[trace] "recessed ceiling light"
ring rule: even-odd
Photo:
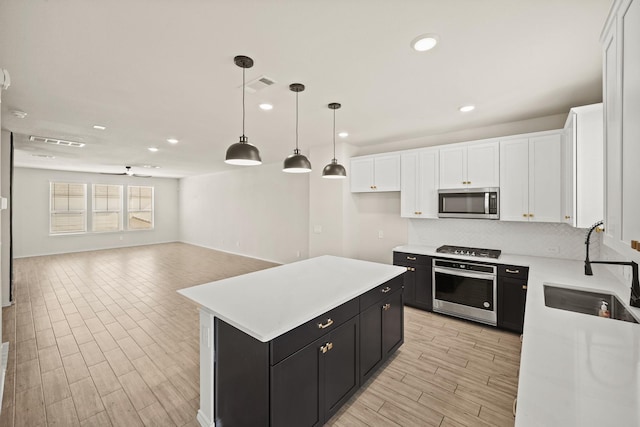
[[[106,130],[106,127],[101,125],[93,125],[93,128],[97,130]]]
[[[439,41],[439,37],[435,34],[423,34],[413,39],[411,43],[411,47],[415,50],[421,52],[427,51],[433,49]]]
[[[148,150],[152,152],[156,152],[160,150],[156,147],[148,147]]]
[[[259,105],[259,108],[266,111],[274,109],[272,104],[264,103],[263,103]]]
[[[146,164],[142,166],[145,168],[150,168],[159,169],[160,167],[161,166]]]
[[[180,141],[177,139],[173,138],[169,138],[168,137],[167,142],[172,144],[176,144]]]
[[[473,105],[466,105],[459,108],[459,111],[464,112],[469,112],[475,109],[475,106]]]
[[[22,119],[26,118],[26,117],[28,114],[26,112],[18,110],[13,110],[12,113],[14,116],[19,118]]]
[[[39,154],[33,154],[30,156],[37,157],[48,159],[55,159],[56,157],[51,155]]]
[[[339,133],[338,132],[338,136],[342,138],[345,138],[349,136],[349,133],[344,131]]]

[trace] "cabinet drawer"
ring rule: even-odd
[[[430,257],[426,255],[421,255],[409,253],[399,252],[394,252],[393,257],[393,261],[394,265],[399,265],[401,266],[409,264],[420,264],[431,265]]]
[[[370,306],[375,303],[380,301],[391,294],[397,290],[401,289],[403,284],[403,276],[401,275],[382,284],[364,294],[360,296],[360,311],[362,311]]]
[[[355,298],[317,317],[278,337],[271,341],[271,365],[274,365],[288,356],[317,339],[326,333],[331,331],[359,313],[359,305],[358,298]]]
[[[528,267],[509,265],[498,265],[498,275],[501,277],[507,277],[516,278],[527,279],[528,275]]]

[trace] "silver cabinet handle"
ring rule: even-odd
[[[506,273],[518,274],[520,272],[519,270],[515,270],[505,269]]]
[[[325,324],[319,323],[318,324],[318,328],[320,329],[324,329],[330,326],[334,323],[332,319],[329,318]]]
[[[388,287],[386,287],[382,289],[381,290],[382,293],[387,293],[392,290],[391,289],[391,288],[387,286]]]
[[[383,310],[387,311],[388,310],[391,308],[391,304],[390,303],[386,303],[388,304],[383,305]]]
[[[416,257],[413,257],[407,256],[407,260],[411,260],[414,261],[416,260]]]

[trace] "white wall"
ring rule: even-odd
[[[465,129],[460,131],[429,135],[421,137],[380,144],[361,146],[353,154],[358,156],[363,155],[418,148],[430,146],[477,140],[549,130],[563,129],[568,113],[565,113],[517,121],[476,128]],[[461,115],[461,120],[465,120],[467,116],[469,120],[474,116],[468,116]]]
[[[13,220],[14,258],[52,254],[171,242],[178,240],[178,180],[167,178],[144,178],[40,169],[20,168],[15,167],[14,172],[14,203]],[[154,187],[154,230],[148,230],[49,236],[49,185],[51,181],[87,183],[88,188],[93,184],[121,184],[125,186],[124,193],[126,198],[126,185],[142,185]]]
[[[288,174],[282,172],[282,163],[241,168],[229,171],[180,179],[180,238],[183,242],[224,251],[281,263],[291,262],[308,257],[309,241],[308,235],[309,223],[309,176],[305,174]],[[319,164],[310,157],[312,164]]]
[[[10,132],[3,130],[0,137],[0,195],[7,200],[7,209],[0,211],[0,272],[1,292],[0,296],[3,307],[10,305],[10,293],[11,277],[10,266],[11,268],[10,253],[11,238],[10,231],[10,219],[11,221],[9,206],[11,202],[10,193],[11,163],[11,136]]]
[[[310,178],[310,210],[309,257],[328,254],[385,263],[391,263],[393,247],[407,243],[407,220],[400,217],[400,192],[378,193],[351,193],[349,187],[349,179],[341,180],[325,179],[321,177],[321,169],[333,158],[332,145],[327,145],[311,147],[311,153],[316,160],[318,173],[313,173]],[[346,169],[349,178],[349,159],[356,147],[338,143],[336,150],[337,159]],[[379,237],[381,231],[383,238]]]

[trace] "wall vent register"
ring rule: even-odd
[[[498,259],[502,250],[479,248],[467,247],[463,247],[447,245],[444,245],[436,249],[437,254],[438,253],[460,255],[476,257],[480,257]]]

